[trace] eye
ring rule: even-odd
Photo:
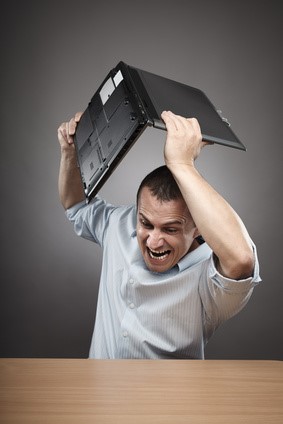
[[[140,219],[140,222],[143,227],[147,229],[150,229],[154,227],[149,223],[149,222],[144,219]]]
[[[168,227],[170,228],[165,228],[165,232],[167,232],[169,234],[175,234],[179,231],[175,228]]]

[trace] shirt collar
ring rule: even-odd
[[[212,251],[209,246],[205,243],[203,243],[196,249],[191,252],[190,252],[181,259],[178,264],[177,263],[180,272],[183,271],[188,268],[193,266],[202,261],[209,258],[212,252]]]

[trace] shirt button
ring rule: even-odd
[[[132,309],[136,308],[135,307],[134,303],[130,303],[129,307]]]
[[[134,279],[132,278],[130,278],[129,282],[132,286],[134,283]]]
[[[128,336],[128,332],[127,331],[123,331],[122,336],[123,334],[124,339],[125,338]]]

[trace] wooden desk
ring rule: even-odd
[[[241,424],[266,424],[283,423],[283,362],[275,361],[232,361],[214,360],[197,361],[153,360],[149,361],[139,360],[123,360],[113,361],[78,359],[0,359],[0,424],[24,424],[86,424],[91,423],[140,424],[150,423],[191,424]]]

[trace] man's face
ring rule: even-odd
[[[178,263],[181,258],[196,247],[195,237],[198,235],[197,230],[184,200],[180,199],[170,201],[162,202],[152,195],[148,188],[144,187],[141,192],[138,203],[137,220],[137,239],[145,262],[150,271],[162,273],[170,269]]]

